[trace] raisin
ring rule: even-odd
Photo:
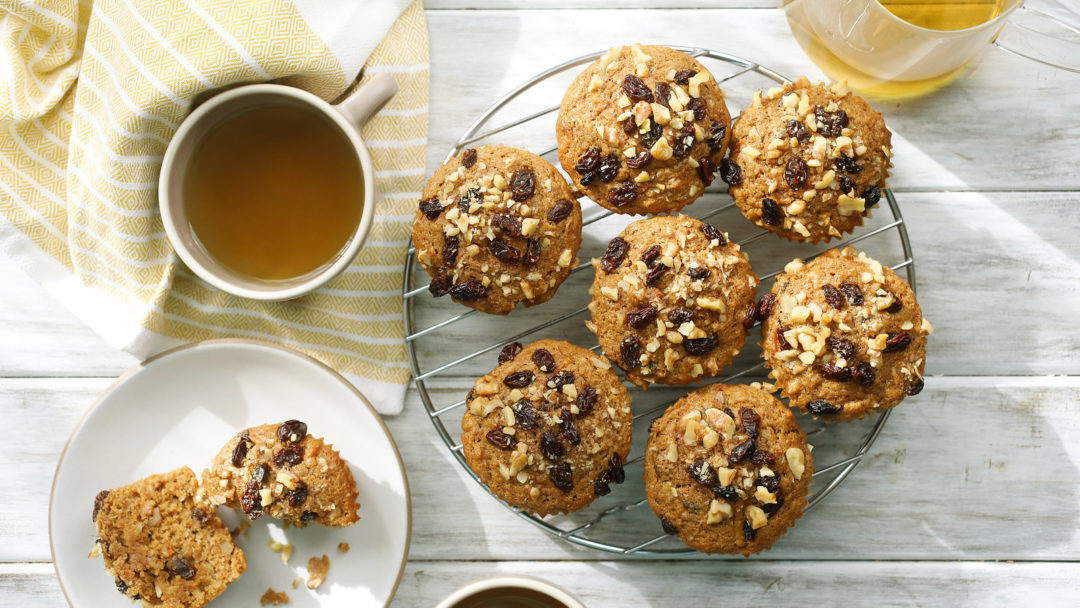
[[[601,259],[601,267],[605,272],[610,273],[616,270],[623,262],[629,249],[629,243],[620,237],[615,237],[610,241],[606,250]]]
[[[638,189],[637,184],[630,180],[624,180],[619,187],[612,189],[609,193],[608,197],[610,203],[616,207],[622,207],[634,201],[638,195]]]
[[[739,497],[737,492],[733,486],[723,486],[717,483],[710,488],[716,497],[729,501],[736,501]]]
[[[579,182],[582,186],[587,186],[591,184],[596,181],[596,176],[595,172],[589,172],[581,175]]]
[[[581,441],[580,435],[569,409],[565,409],[559,414],[562,421],[561,426],[561,432],[563,437],[572,445],[578,445]]]
[[[918,395],[923,390],[924,386],[924,378],[918,378],[907,390],[907,395],[912,396]]]
[[[853,195],[856,185],[853,179],[846,175],[841,174],[836,177],[837,181],[840,187],[840,191],[847,194]]]
[[[682,344],[687,353],[694,356],[704,356],[716,348],[719,344],[718,339],[714,336],[708,336],[701,338],[684,340]]]
[[[251,475],[250,480],[255,482],[261,485],[270,480],[271,468],[263,462],[254,468]]]
[[[882,351],[886,353],[897,352],[906,349],[910,344],[912,339],[909,333],[905,332],[901,332],[894,334],[890,333],[887,338],[885,347]]]
[[[505,385],[511,388],[524,388],[530,385],[534,379],[534,373],[527,370],[514,372],[506,376],[503,381]]]
[[[676,527],[672,522],[665,518],[661,517],[660,520],[663,531],[668,535],[676,535],[678,531]]]
[[[528,199],[533,195],[536,184],[536,180],[535,173],[530,169],[523,169],[514,173],[511,180],[511,190],[513,200],[517,202],[522,202]]]
[[[622,83],[622,89],[627,96],[632,101],[645,101],[649,103],[654,102],[654,97],[651,91],[640,78],[633,74],[627,74]]]
[[[279,467],[288,467],[301,463],[304,457],[304,447],[297,445],[291,444],[282,447],[273,457],[273,463]]]
[[[848,123],[848,118],[844,110],[840,110],[830,113],[820,106],[814,107],[814,112],[818,128],[818,132],[831,137],[841,136],[843,128],[847,127]]]
[[[822,400],[816,400],[808,403],[806,407],[809,413],[816,416],[835,414],[841,412],[843,408]]]
[[[841,154],[834,161],[837,170],[845,173],[854,174],[861,172],[863,167],[856,162],[854,158]]]
[[[486,434],[486,438],[488,442],[497,447],[506,450],[513,449],[517,442],[514,436],[505,433],[499,429],[493,429]]]
[[[711,272],[707,268],[696,266],[688,269],[687,273],[691,280],[696,281],[704,280],[710,276]]]
[[[720,176],[723,181],[729,185],[736,186],[742,183],[742,171],[740,166],[728,158],[721,159],[720,170]]]
[[[681,160],[686,158],[690,155],[695,138],[695,132],[692,125],[686,124],[679,132],[674,135],[674,140],[672,143],[672,153],[674,157]]]
[[[527,241],[523,262],[528,267],[532,267],[539,261],[542,251],[542,244],[540,239],[536,238],[532,238]]]
[[[182,556],[177,554],[169,558],[166,563],[166,569],[172,574],[180,577],[185,580],[192,580],[196,574],[195,568]]]
[[[620,484],[625,481],[625,472],[623,468],[623,464],[622,457],[618,454],[614,452],[609,459],[608,471],[610,471],[612,480],[616,483]]]
[[[428,287],[430,293],[435,297],[441,297],[446,295],[449,293],[451,286],[450,280],[445,271],[441,269],[439,269],[436,276],[431,281]]]
[[[706,142],[712,152],[716,152],[721,149],[726,131],[726,126],[722,122],[713,120],[705,138],[705,144]]]
[[[430,198],[428,199],[424,199],[419,202],[419,208],[426,218],[430,220],[434,220],[438,218],[442,212],[443,207],[437,198]]]
[[[787,340],[784,334],[790,329],[785,326],[781,326],[776,329],[776,333],[775,335],[779,350],[786,350],[790,348],[790,344]]]
[[[742,324],[745,329],[750,329],[757,324],[758,320],[756,314],[757,309],[755,305],[751,304],[744,313]]]
[[[474,148],[468,148],[462,152],[461,159],[462,165],[466,168],[470,168],[476,163],[477,159],[477,150]]]
[[[192,519],[202,525],[206,525],[210,521],[210,517],[209,513],[205,510],[196,506],[192,511]]]
[[[862,305],[864,300],[861,289],[858,285],[851,283],[844,283],[840,285],[840,289],[846,296],[849,304],[856,306]]]
[[[825,341],[830,349],[839,356],[850,362],[856,356],[857,352],[855,344],[851,341],[847,339],[836,337],[830,337]]]
[[[573,202],[567,199],[561,199],[555,203],[549,212],[547,220],[553,223],[558,223],[569,217],[573,209]]]
[[[536,410],[528,401],[519,401],[511,406],[515,416],[515,421],[518,427],[523,430],[532,430],[538,427],[538,415]]]
[[[761,505],[762,510],[768,515],[771,516],[775,514],[783,506],[784,502],[783,496],[781,490],[778,489],[771,492],[774,494],[775,502],[773,503],[766,503]]]
[[[758,435],[761,421],[760,417],[754,410],[744,407],[739,410],[740,423],[745,432],[751,437],[755,437]]]
[[[693,98],[687,104],[686,108],[693,111],[695,120],[703,120],[706,116],[707,104],[702,98]]]
[[[313,521],[317,518],[318,514],[312,511],[306,511],[302,513],[300,518],[300,522],[305,524],[309,523]]]
[[[286,492],[285,497],[289,505],[294,508],[302,506],[308,497],[308,489],[306,483],[297,480],[295,488]]]
[[[838,382],[846,382],[851,380],[852,376],[852,372],[850,368],[846,367],[839,367],[830,363],[823,363],[816,368],[820,375],[830,380]]]
[[[796,157],[791,158],[786,165],[784,173],[785,180],[791,189],[800,189],[806,185],[808,174],[808,168],[806,162],[800,157]]]
[[[575,165],[575,170],[582,175],[593,172],[597,169],[600,161],[601,151],[600,147],[590,147],[584,152]]]
[[[669,267],[663,264],[658,264],[651,269],[650,269],[646,276],[645,280],[646,286],[656,286],[662,277],[669,269]]]
[[[655,143],[659,140],[663,133],[663,127],[656,122],[650,119],[650,128],[643,134],[641,134],[641,142],[643,147],[647,149],[651,149]]]
[[[661,250],[659,245],[652,245],[643,252],[640,259],[645,264],[647,268],[652,268],[660,256]]]
[[[575,377],[574,373],[568,370],[564,370],[550,377],[547,383],[547,387],[559,390],[565,385],[575,383]]]
[[[788,120],[786,124],[786,131],[789,137],[795,137],[800,142],[804,142],[808,140],[811,135],[809,130],[803,122],[796,120]]]
[[[549,373],[554,372],[556,368],[556,364],[553,356],[547,349],[539,348],[534,351],[532,355],[532,361],[542,372]]]
[[[503,239],[499,238],[495,238],[489,244],[489,248],[492,254],[501,262],[505,264],[515,264],[519,262],[521,258],[519,252]]]
[[[498,357],[498,362],[500,365],[509,361],[516,357],[523,349],[523,345],[519,342],[513,342],[503,347]]]
[[[641,169],[647,166],[652,159],[653,158],[649,150],[645,150],[635,156],[626,160],[627,167],[631,169]]]
[[[259,484],[253,481],[246,485],[241,498],[241,507],[247,517],[252,521],[257,520],[264,510],[261,501]]]
[[[745,541],[749,542],[753,542],[756,538],[757,533],[750,521],[744,518],[743,527],[743,536]]]
[[[873,186],[868,188],[861,193],[860,197],[864,199],[865,203],[865,209],[869,209],[877,205],[881,198],[881,191],[877,186]]]
[[[238,437],[237,445],[235,446],[231,456],[231,462],[234,467],[241,467],[249,449],[253,444],[248,435],[247,430]]]
[[[765,198],[761,202],[762,207],[761,218],[764,223],[771,226],[777,226],[781,224],[784,217],[784,213],[773,199],[769,198]]]
[[[602,158],[597,173],[600,180],[605,183],[609,183],[615,179],[621,167],[621,161],[618,155],[613,153],[609,153]]]
[[[748,329],[768,318],[776,298],[775,294],[770,292],[764,295],[757,303],[750,306],[744,316],[743,323],[744,327]]]
[[[677,307],[668,314],[669,320],[673,323],[681,325],[683,323],[691,321],[695,318],[695,313],[690,308],[684,307]]]
[[[622,127],[624,134],[629,137],[634,135],[638,132],[638,128],[634,119],[631,117],[622,121]]]
[[[486,297],[487,293],[487,288],[477,281],[473,280],[469,280],[455,285],[450,288],[449,292],[452,297],[458,300],[466,302],[473,301]]]
[[[890,291],[888,295],[892,297],[893,301],[889,306],[883,309],[884,312],[889,313],[895,313],[900,312],[903,308],[903,302],[895,294]]]
[[[459,250],[459,239],[455,236],[444,235],[444,241],[443,264],[445,268],[451,268],[455,266]]]
[[[548,472],[553,484],[557,488],[563,492],[568,493],[573,490],[573,479],[572,470],[569,463],[562,462],[549,467]]]
[[[479,205],[482,201],[482,196],[479,189],[475,187],[470,189],[458,198],[458,207],[462,213],[469,213],[473,204]]]
[[[549,460],[555,461],[562,457],[564,450],[564,446],[553,433],[546,431],[541,434],[540,443],[541,454]]]
[[[779,475],[774,474],[767,476],[760,476],[755,479],[754,486],[759,486],[763,487],[770,492],[776,492],[780,484],[780,479]]]
[[[633,329],[643,329],[652,325],[656,319],[658,312],[654,306],[644,306],[633,310],[628,313],[626,319],[626,324]]]
[[[707,187],[714,181],[718,168],[709,157],[705,156],[698,160],[698,166],[697,168],[698,174],[704,185]]]
[[[716,472],[709,463],[702,458],[698,458],[688,466],[688,471],[692,479],[699,484],[707,486],[713,485],[717,480]]]
[[[667,82],[661,82],[656,85],[655,92],[655,101],[665,107],[670,108],[670,99],[673,93],[672,87]]]
[[[128,589],[128,585],[118,577],[116,577],[114,583],[118,591],[123,594],[127,594],[126,593]]]
[[[492,224],[506,235],[512,237],[522,237],[520,221],[514,217],[504,213],[500,213],[495,215],[492,219]]]
[[[832,285],[827,284],[822,287],[822,289],[825,299],[828,305],[839,310],[844,308],[847,302],[843,293]]]
[[[852,367],[852,377],[854,381],[863,386],[872,386],[876,376],[874,371],[868,362],[861,362]]]
[[[308,427],[305,423],[298,420],[289,420],[280,424],[277,430],[277,437],[280,442],[285,443],[297,443],[303,440],[306,436]]]
[[[737,445],[732,449],[729,455],[729,463],[736,464],[742,461],[756,449],[756,443],[755,438],[751,437]]]
[[[592,386],[587,386],[579,391],[575,402],[579,412],[578,416],[583,416],[589,414],[597,403],[598,397],[597,390]]]
[[[755,450],[751,455],[750,459],[752,463],[757,464],[771,465],[775,464],[775,456],[770,452]]]
[[[620,360],[624,368],[628,369],[637,368],[640,364],[640,358],[642,346],[637,337],[632,336],[628,336],[620,343]]]
[[[694,70],[680,70],[675,74],[673,79],[675,82],[684,86],[688,86],[689,82],[689,79],[696,75],[698,73]]]
[[[724,246],[726,243],[726,239],[724,235],[721,231],[711,224],[704,221],[701,226],[701,230],[709,241],[718,241],[718,246]]]
[[[95,497],[93,506],[92,517],[92,521],[96,521],[97,516],[105,499],[106,499],[111,492],[108,490],[101,490]]]
[[[597,496],[605,496],[611,492],[610,485],[601,478],[597,478],[594,482],[594,491]]]

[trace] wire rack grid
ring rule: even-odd
[[[410,366],[419,395],[440,438],[469,476],[488,489],[465,462],[459,437],[449,429],[459,426],[463,398],[447,404],[436,404],[427,382],[480,356],[495,352],[513,341],[540,339],[530,337],[588,313],[584,305],[497,340],[450,361],[423,370],[418,346],[423,339],[454,338],[455,324],[478,313],[472,309],[419,328],[417,320],[417,297],[427,292],[427,284],[417,280],[418,266],[413,247],[408,248],[403,285],[403,309]],[[601,532],[601,523],[635,511],[648,503],[644,496],[613,493],[597,500],[578,516],[538,517],[501,501],[511,511],[547,532],[574,544],[623,555],[666,558],[699,555],[664,534],[657,522],[652,530],[643,529],[640,516],[627,530],[616,522],[614,534],[610,525]],[[595,52],[555,66],[520,84],[491,105],[460,137],[446,156],[448,161],[466,147],[520,129],[559,110],[556,104],[485,129],[491,119],[516,99],[553,78],[599,58],[604,52]],[[807,511],[813,508],[842,483],[866,455],[890,416],[888,409],[868,422],[855,437],[808,418],[801,422],[810,437],[837,434],[849,435],[850,441],[830,463],[815,467],[814,483],[826,482],[809,497]],[[909,238],[899,207],[891,190],[884,190],[884,202],[892,217],[882,224],[845,239],[837,247],[894,234],[904,259],[890,266],[896,271],[905,270],[909,284],[915,289],[915,267]],[[740,57],[706,48],[672,47],[701,60],[710,59],[732,70],[716,80],[727,88],[740,79],[754,74],[777,85],[790,82],[777,72]],[[663,412],[675,399],[637,408],[638,392],[634,398],[635,425]],[[709,381],[727,382],[763,371],[764,361],[759,361],[729,375]],[[732,201],[695,216],[702,221],[726,213],[742,218]],[[584,229],[614,215],[593,204],[596,212],[582,222]],[[771,232],[761,230],[736,241],[743,247],[767,237]],[[591,262],[583,262],[571,271],[574,275],[591,268]],[[760,276],[763,284],[783,270],[777,269]],[[624,463],[628,469],[645,460],[639,455]],[[548,158],[558,150],[553,145],[537,153]],[[750,356],[745,351],[732,366]],[[443,420],[450,415],[450,428]]]

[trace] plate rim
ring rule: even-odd
[[[400,451],[393,436],[382,417],[358,388],[331,367],[309,355],[281,345],[246,338],[219,338],[178,345],[146,358],[115,378],[94,400],[86,409],[72,428],[57,461],[50,487],[47,524],[49,532],[50,557],[55,575],[66,602],[72,608],[76,608],[59,572],[54,541],[53,510],[57,480],[60,470],[76,432],[80,429],[90,414],[100,406],[101,402],[131,376],[159,360],[181,352],[210,346],[233,345],[251,346],[282,352],[313,364],[341,383],[357,397],[360,401],[374,416],[388,440],[397,460],[402,477],[406,509],[406,530],[404,550],[395,581],[382,608],[390,606],[403,579],[410,552],[413,520],[411,494],[407,473]]]

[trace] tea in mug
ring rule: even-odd
[[[333,261],[346,246],[361,218],[364,196],[363,170],[349,138],[327,117],[308,108],[283,104],[259,107],[239,112],[207,132],[197,146],[183,181],[183,200],[192,231],[207,253],[224,266],[242,275],[267,280],[291,279],[313,272]]]
[[[508,586],[489,589],[478,592],[455,603],[451,608],[566,608],[565,604],[544,593],[525,588]]]

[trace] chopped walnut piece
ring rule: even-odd
[[[275,606],[289,603],[289,596],[283,591],[276,591],[269,587],[260,599],[260,603],[262,606],[271,605]]]
[[[321,558],[315,557],[310,558],[308,564],[308,571],[307,588],[312,590],[316,589],[325,581],[329,568],[330,564],[328,556],[324,554]]]

